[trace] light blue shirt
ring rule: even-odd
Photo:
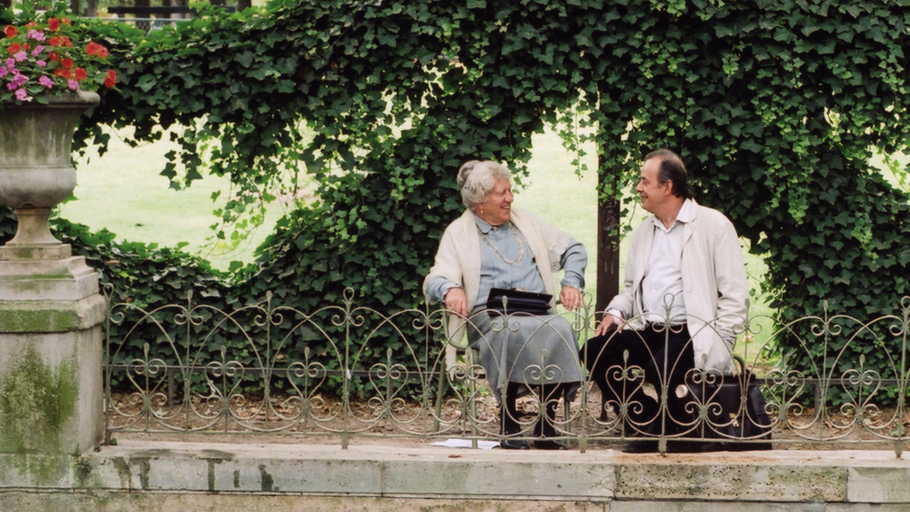
[[[693,220],[692,201],[685,201],[672,224],[668,230],[656,216],[652,220],[654,230],[647,271],[642,282],[642,301],[644,308],[645,319],[649,322],[679,324],[686,322],[687,316],[683,288],[681,267],[683,238],[685,229],[684,225]],[[669,305],[669,317],[667,311]]]
[[[498,226],[492,226],[475,214],[474,219],[481,239],[479,244],[481,255],[481,272],[478,293],[475,303],[475,309],[485,307],[490,288],[516,289],[544,294],[546,290],[539,271],[533,252],[522,234],[511,222]],[[571,238],[568,248],[561,256],[560,266],[564,268],[564,276],[560,283],[564,286],[571,286],[583,291],[584,287],[584,273],[587,261],[587,255],[583,245]],[[429,298],[434,301],[443,301],[448,290],[459,285],[440,276],[428,280],[426,290]],[[484,237],[491,243],[486,244]],[[495,251],[490,244],[496,247]]]

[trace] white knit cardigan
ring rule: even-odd
[[[424,281],[424,293],[428,282],[433,277],[440,276],[461,286],[466,291],[469,312],[475,306],[479,287],[481,264],[480,244],[473,212],[469,210],[449,225],[442,238],[433,266]],[[527,211],[512,208],[511,213],[511,221],[522,234],[528,243],[536,259],[537,266],[547,293],[555,296],[553,274],[561,269],[561,257],[570,245],[571,239],[569,235]],[[455,364],[455,347],[451,344],[459,342],[464,334],[465,319],[452,313],[449,317],[448,328],[449,342],[446,356],[448,368]],[[551,300],[551,307],[555,307],[555,303]]]

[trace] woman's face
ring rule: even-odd
[[[511,191],[511,183],[507,180],[497,180],[495,186],[487,195],[484,202],[476,204],[475,211],[480,218],[494,226],[503,224],[509,221],[511,217],[511,204],[513,200],[513,195]]]

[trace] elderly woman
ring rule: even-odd
[[[491,288],[511,289],[554,295],[554,272],[564,269],[560,299],[565,308],[573,310],[581,305],[587,256],[584,247],[565,233],[525,211],[512,208],[511,174],[503,165],[488,161],[470,161],[460,168],[457,180],[467,211],[446,229],[433,265],[424,283],[424,291],[431,302],[444,302],[451,313],[448,333],[451,341],[458,341],[463,334],[466,319],[468,340],[472,348],[476,349],[495,397],[503,406],[500,412],[501,432],[505,437],[520,434],[515,398],[530,391],[536,392],[545,411],[545,420],[534,425],[535,447],[543,449],[566,449],[565,444],[548,438],[558,435],[554,425],[557,402],[561,393],[570,399],[582,378],[575,334],[567,320],[555,314],[553,300],[547,315],[516,314],[504,317],[488,310],[487,300]],[[528,442],[506,438],[500,445],[507,449],[529,449]]]

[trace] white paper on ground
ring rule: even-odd
[[[453,438],[447,439],[449,440],[431,443],[432,446],[437,446],[455,448],[472,448],[472,440]],[[477,440],[477,448],[488,450],[499,446],[499,442],[495,441],[491,441]]]

